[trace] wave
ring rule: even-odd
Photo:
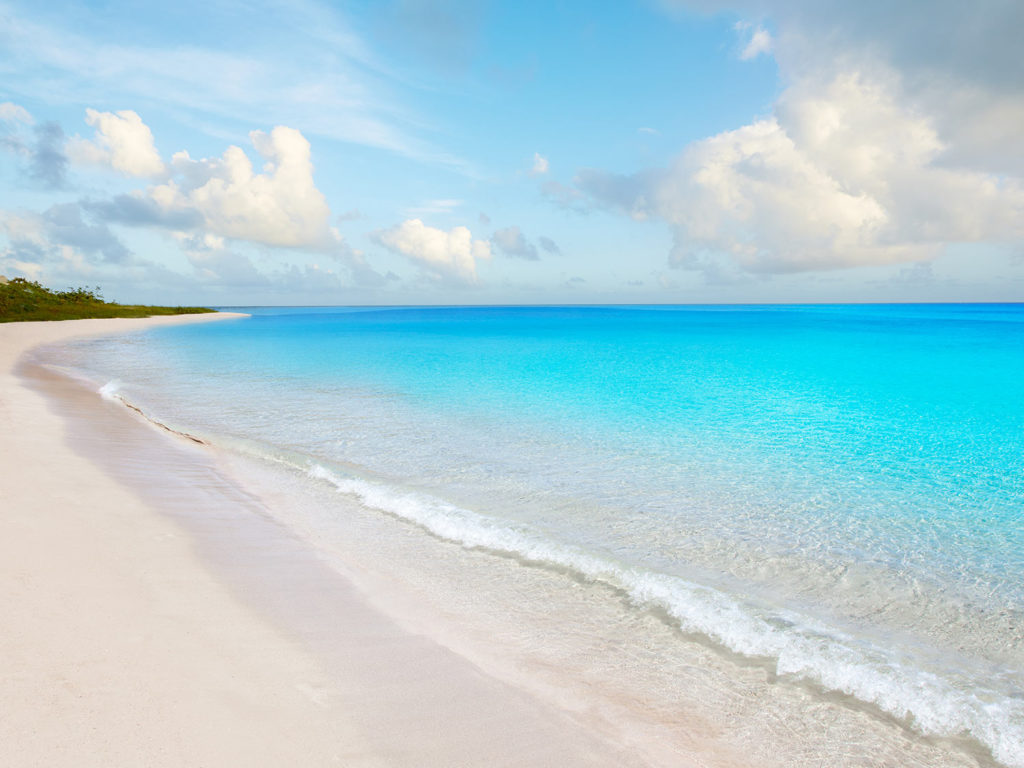
[[[970,737],[988,748],[996,759],[1013,768],[1024,768],[1024,703],[966,680],[959,684],[898,659],[894,651],[816,623],[791,611],[769,610],[748,604],[722,591],[674,576],[624,565],[574,546],[546,539],[536,531],[499,521],[422,494],[404,492],[359,478],[347,477],[316,463],[304,469],[311,478],[331,484],[338,492],[354,497],[366,506],[420,525],[432,534],[464,547],[500,553],[530,563],[567,570],[588,581],[603,583],[624,593],[636,607],[660,609],[671,617],[683,632],[700,635],[745,658],[770,662],[780,677],[808,681],[828,691],[840,692],[870,704],[932,737]]]

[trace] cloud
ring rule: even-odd
[[[131,253],[127,248],[105,224],[90,224],[83,219],[81,209],[77,203],[65,203],[52,206],[42,214],[46,237],[50,242],[74,247],[86,254],[100,256],[104,261],[121,264],[130,259]]]
[[[132,253],[105,224],[88,222],[83,219],[80,207],[75,203],[65,203],[52,206],[41,214],[0,212],[0,223],[8,242],[8,248],[18,252],[23,259],[31,255],[33,261],[42,262],[67,261],[72,258],[79,265],[105,263],[122,265],[131,260]]]
[[[34,121],[30,113],[22,106],[9,102],[0,103],[0,121],[7,123],[22,123],[30,126]]]
[[[307,264],[300,265],[293,264],[273,275],[272,280],[277,291],[282,291],[297,296],[325,296],[328,300],[337,301],[337,297],[343,296],[349,287],[344,284],[340,276],[332,270],[324,268],[317,264]]]
[[[433,215],[442,214],[448,214],[463,204],[463,200],[451,198],[439,198],[425,201],[418,206],[407,209],[406,213],[411,217],[416,218]]]
[[[550,179],[542,184],[541,189],[542,194],[560,208],[581,213],[588,213],[590,209],[589,202],[586,195],[577,188],[564,184],[553,179]]]
[[[589,195],[638,219],[653,215],[670,223],[676,236],[671,261],[676,266],[698,266],[707,252],[725,254],[745,270],[779,272],[915,261],[932,257],[943,245],[954,242],[1010,241],[1024,237],[1024,189],[1018,181],[971,170],[947,168],[940,162],[945,148],[930,119],[904,107],[895,82],[870,81],[858,75],[842,75],[827,84],[807,83],[787,89],[776,106],[775,115],[690,145],[668,169],[627,176],[585,171],[577,182]]]
[[[193,209],[179,210],[165,210],[143,192],[137,191],[132,193],[118,195],[108,200],[84,200],[80,203],[83,208],[109,222],[135,227],[157,226],[174,230],[186,231],[202,227],[203,219],[199,212]]]
[[[544,251],[551,254],[560,254],[561,250],[557,243],[549,237],[543,236],[539,236],[538,242]]]
[[[770,54],[773,46],[773,40],[769,32],[760,26],[754,27],[748,23],[744,22],[737,22],[735,28],[738,32],[745,33],[749,30],[752,30],[746,44],[740,54],[740,59],[746,61],[751,60],[762,54]]]
[[[1016,55],[1017,41],[1003,27],[1024,23],[1021,4],[1001,4],[998,11],[979,13],[961,4],[938,1],[926,35],[922,34],[917,6],[801,0],[790,3],[739,0],[733,3],[693,2],[684,4],[704,10],[730,9],[772,22],[778,36],[755,43],[762,27],[743,22],[737,28],[753,31],[745,53],[763,52],[770,43],[786,85],[769,116],[687,145],[669,166],[621,176],[598,170],[580,170],[573,182],[588,198],[639,220],[652,218],[668,222],[675,238],[669,261],[673,266],[699,269],[717,282],[744,279],[743,274],[807,271],[929,260],[954,243],[1018,243],[1024,240],[1024,135],[1016,128],[1024,117],[1024,66]],[[995,61],[1022,75],[1011,88]]]
[[[329,4],[307,0],[254,0],[248,4],[244,35],[223,4],[185,0],[175,4],[174,19],[189,19],[189,24],[170,23],[158,29],[159,43],[140,16],[127,28],[148,33],[133,41],[123,24],[75,25],[75,14],[55,14],[38,4],[18,8],[5,3],[0,31],[0,60],[7,92],[54,103],[117,102],[125,104],[156,103],[207,131],[233,130],[236,124],[298,124],[306,133],[382,149],[470,173],[466,162],[436,147],[423,136],[426,121],[405,104],[408,94],[427,87],[382,63],[339,10]]]
[[[446,231],[428,226],[418,219],[410,219],[392,228],[374,233],[374,239],[393,252],[406,256],[424,268],[433,277],[453,284],[470,285],[477,283],[477,261],[491,258],[490,246],[487,241],[473,240],[470,230],[464,226],[458,226]]]
[[[64,134],[58,123],[50,122],[39,125],[25,108],[10,102],[0,103],[0,146],[28,161],[24,169],[29,179],[46,189],[58,189],[64,186],[67,167],[67,159],[63,152]],[[28,126],[31,126],[32,139],[28,135]]]
[[[543,175],[549,172],[549,160],[538,153],[535,153],[533,157],[533,162],[528,175],[535,176]]]
[[[790,70],[832,62],[842,68],[872,60],[883,60],[906,73],[927,71],[933,75],[951,75],[964,80],[1017,91],[1024,80],[1024,62],[1019,55],[1019,30],[1024,27],[1024,5],[1012,0],[998,0],[973,6],[956,0],[930,0],[925,7],[917,3],[891,3],[884,0],[864,0],[855,4],[841,0],[668,0],[674,5],[702,11],[725,11],[739,13],[748,18],[770,18],[779,34],[779,51]]]
[[[924,10],[919,3],[889,3],[879,0],[851,3],[840,0],[676,0],[673,5],[704,11],[728,11],[771,22],[776,33],[772,51],[789,85],[815,79],[826,82],[842,74],[858,73],[868,79],[884,78],[895,72],[903,83],[901,97],[910,108],[929,115],[942,139],[947,143],[947,160],[995,172],[1024,173],[1024,133],[1018,129],[1024,114],[1024,58],[1019,55],[1019,30],[1024,28],[1024,3],[1002,0],[975,6],[955,0],[933,0]]]
[[[11,241],[5,246],[0,249],[0,271],[7,277],[23,277],[27,279],[37,281],[43,278],[45,271],[44,265],[40,262],[39,253],[36,249],[26,250],[25,244],[19,241]]]
[[[115,269],[121,272],[137,263],[128,249],[105,225],[84,221],[78,204],[68,203],[52,206],[41,214],[0,211],[0,231],[8,241],[0,250],[0,272],[21,274],[31,279],[43,279],[72,282],[92,279],[106,270]]]
[[[363,214],[357,209],[351,209],[335,216],[335,220],[338,224],[357,220],[363,218]]]
[[[351,276],[355,284],[362,287],[378,287],[392,281],[401,279],[393,273],[383,274],[376,271],[366,260],[363,252],[352,248],[335,232],[331,232],[335,239],[331,246],[323,251],[324,255],[345,267]]]
[[[30,113],[22,107],[11,102],[2,102],[0,106],[0,147],[21,156],[31,155],[24,137],[25,126],[33,125],[34,121]]]
[[[645,220],[652,214],[651,197],[657,184],[664,175],[661,170],[645,171],[634,174],[614,174],[594,169],[580,169],[573,181],[577,188],[572,190],[578,198],[587,196],[619,210],[636,220]],[[564,194],[565,199],[572,199],[568,194]]]
[[[83,200],[80,207],[105,221],[136,227],[159,227],[170,231],[192,264],[222,276],[219,283],[251,286],[259,284],[247,270],[245,257],[238,256],[229,246],[214,248],[212,244],[222,242],[224,238],[279,248],[295,248],[314,251],[346,266],[357,284],[365,286],[379,285],[388,280],[367,264],[361,252],[351,249],[331,222],[330,208],[314,181],[310,144],[299,131],[279,125],[269,133],[254,130],[248,135],[264,162],[258,173],[242,148],[230,145],[220,158],[193,160],[185,150],[175,154],[165,171],[168,178],[162,183],[104,200]]]
[[[198,276],[203,282],[227,287],[238,288],[270,285],[270,281],[267,276],[257,270],[248,257],[229,248],[224,239],[212,234],[198,235],[186,235],[180,232],[177,237],[184,253]]]
[[[41,214],[0,212],[0,274],[25,276],[58,287],[101,283],[109,298],[125,298],[146,303],[202,303],[229,296],[236,303],[241,295],[253,303],[284,300],[331,302],[343,297],[365,299],[367,286],[380,285],[398,279],[393,273],[383,277],[372,271],[372,283],[358,276],[360,253],[353,254],[353,263],[343,262],[355,277],[356,287],[327,265],[290,263],[261,270],[229,240],[207,233],[171,232],[192,270],[183,274],[160,264],[133,256],[103,224],[91,222],[75,204],[56,205]]]
[[[35,142],[31,150],[28,172],[30,177],[48,189],[61,189],[65,184],[68,160],[63,150],[64,140],[64,132],[57,122],[48,122],[43,124],[34,126]]]
[[[539,257],[536,247],[526,239],[518,226],[512,226],[495,231],[491,241],[506,255],[523,259],[537,261]]]
[[[165,172],[165,167],[155,147],[152,133],[135,111],[123,110],[116,113],[98,111],[90,108],[86,110],[86,123],[95,128],[94,139],[88,140],[76,136],[68,142],[67,153],[75,164],[108,167],[126,176],[141,177],[159,176]]]
[[[309,142],[295,129],[278,125],[269,135],[257,130],[248,134],[256,150],[264,160],[263,173],[256,172],[246,153],[238,146],[230,146],[220,158],[193,160],[185,151],[174,154],[171,163],[172,178],[165,183],[151,187],[146,195],[155,205],[161,216],[199,217],[204,231],[220,236],[280,247],[330,248],[341,238],[329,226],[330,212],[325,199],[314,183]]]
[[[0,251],[0,271],[8,277],[21,275],[37,281],[44,272],[44,262],[51,261],[56,249],[51,247],[45,236],[43,223],[38,215],[20,215],[0,210],[0,230],[8,242]]]

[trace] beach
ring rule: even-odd
[[[120,332],[165,324],[225,319],[219,315],[152,319],[10,324],[0,326],[0,508],[0,712],[0,762],[7,766],[232,765],[454,766],[459,765],[644,765],[645,761],[605,738],[584,716],[572,716],[486,675],[468,661],[427,638],[404,631],[367,603],[345,580],[259,510],[259,500],[230,485],[217,472],[201,445],[156,429],[127,410],[57,377],[18,376],[19,359],[30,348],[86,335]],[[135,486],[109,471],[112,440],[124,447],[146,445],[131,470]]]
[[[0,766],[370,766],[384,768],[1024,768],[1024,131],[1024,3],[697,2],[203,2],[151,3],[2,0],[0,126]]]
[[[946,426],[948,442],[923,457],[914,435],[926,429],[889,404],[926,396],[914,377],[934,378],[902,345],[934,358],[922,321],[944,333],[950,318],[1018,363],[1013,310],[959,310],[641,308],[252,308],[247,315],[0,325],[3,609],[0,761],[13,765],[67,765],[680,766],[1019,766],[1015,580],[985,569],[1010,545],[969,524],[978,500],[1011,515],[1019,495],[995,460]],[[933,367],[960,372],[932,395],[936,420],[982,390],[967,367],[940,357]],[[836,382],[853,363],[864,370],[860,402],[843,393],[847,436],[835,441]],[[861,435],[899,434],[871,474],[855,448]],[[974,551],[978,563],[939,582],[933,566]],[[907,521],[898,508],[911,502],[932,505],[937,522]],[[957,513],[966,518],[954,535],[932,542],[930,529]],[[964,496],[933,496],[934,478],[952,473]],[[964,428],[995,437],[984,406]],[[878,349],[877,323],[896,329],[889,347]],[[1015,383],[1010,370],[989,386],[992,397]],[[884,388],[904,364],[905,391]],[[664,368],[664,350],[675,350],[675,371]],[[834,481],[845,466],[855,471],[843,486]],[[753,418],[773,427],[751,432]]]

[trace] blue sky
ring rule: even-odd
[[[52,286],[99,285],[114,300],[206,304],[519,303],[1012,300],[1024,299],[1024,70],[1014,33],[1024,27],[1024,5],[1009,0],[851,3],[834,0],[671,0],[629,3],[386,0],[382,2],[182,2],[173,4],[0,2],[0,274],[31,277]]]

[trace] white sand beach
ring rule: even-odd
[[[262,502],[218,476],[204,448],[153,428],[124,408],[57,376],[19,371],[19,361],[30,348],[83,335],[123,331],[170,323],[217,321],[224,314],[136,319],[0,324],[0,713],[0,764],[7,766],[320,766],[620,766],[646,763],[603,737],[596,726],[484,674],[461,656],[395,625],[258,508]],[[135,463],[115,476],[106,460],[114,445],[134,452]]]

